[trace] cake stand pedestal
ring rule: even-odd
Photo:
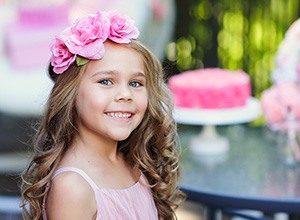
[[[212,155],[216,156],[220,156],[226,154],[229,149],[229,142],[227,138],[219,135],[216,129],[216,125],[227,125],[245,123],[249,122],[257,118],[261,113],[261,109],[259,101],[251,96],[247,102],[246,106],[241,107],[226,109],[207,110],[203,110],[187,108],[180,108],[176,107],[174,113],[174,118],[177,123],[193,125],[203,125],[203,128],[199,134],[191,139],[190,146],[192,151],[197,155],[208,156]]]

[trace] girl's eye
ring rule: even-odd
[[[108,85],[106,86],[111,85],[112,85],[112,82],[109,80],[102,80],[98,82],[103,85]]]
[[[142,85],[140,82],[134,81],[130,83],[130,86],[135,87],[143,86]]]

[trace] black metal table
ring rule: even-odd
[[[300,165],[294,165],[288,164],[286,160],[288,149],[285,145],[285,140],[284,135],[271,132],[268,128],[260,127],[251,127],[246,125],[230,126],[221,126],[217,127],[219,133],[227,137],[229,141],[230,145],[229,151],[222,155],[198,155],[193,152],[189,146],[191,138],[199,133],[201,127],[197,126],[193,126],[179,125],[179,135],[181,144],[182,156],[182,173],[181,186],[182,190],[186,192],[188,200],[199,202],[207,207],[207,219],[215,219],[218,212],[228,212],[245,209],[250,210],[258,210],[268,214],[283,212],[295,217],[300,217]]]

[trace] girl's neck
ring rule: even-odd
[[[117,148],[118,142],[113,140],[103,139],[93,139],[81,137],[79,137],[75,139],[75,140],[73,148],[79,151],[80,152],[85,152],[93,157],[111,160],[116,160],[118,155],[117,154]]]
[[[117,143],[108,145],[108,143],[104,145],[99,143],[90,142],[82,141],[82,139],[76,139],[72,145],[68,150],[64,156],[60,164],[60,167],[68,166],[72,166],[80,168],[84,170],[93,170],[97,169],[100,173],[105,172],[123,162],[123,156],[117,152]]]
[[[115,146],[115,151],[103,151],[95,150],[95,148],[91,148],[82,144],[82,142],[77,142],[73,147],[68,150],[64,156],[58,168],[67,166],[76,167],[81,169],[89,175],[97,185],[101,188],[113,188],[118,189],[127,188],[135,183],[139,180],[140,176],[140,172],[138,168],[133,167],[127,163],[122,154],[117,152]]]

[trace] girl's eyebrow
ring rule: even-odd
[[[117,71],[110,70],[108,71],[98,71],[91,76],[93,77],[97,75],[117,75],[122,74]],[[134,72],[133,75],[135,77],[141,77],[146,78],[144,73],[142,72],[137,71],[139,72]]]
[[[98,71],[94,73],[91,77],[93,77],[99,75],[117,75],[117,72],[115,71]]]
[[[137,77],[141,77],[146,78],[145,73],[143,72],[135,72],[134,71],[133,76]]]

